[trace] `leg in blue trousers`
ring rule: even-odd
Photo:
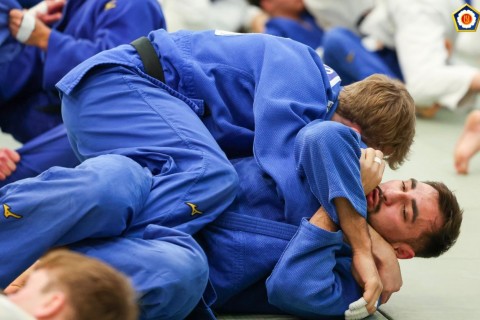
[[[228,207],[235,197],[238,180],[235,170],[196,113],[182,100],[170,94],[161,83],[143,77],[133,70],[120,66],[103,66],[92,69],[69,94],[62,94],[62,113],[72,147],[78,158],[82,160],[104,154],[119,154],[129,157],[150,170],[154,176],[152,189],[141,214],[132,221],[129,232],[141,235],[146,225],[153,224],[176,228],[189,234],[193,234],[212,221]]]

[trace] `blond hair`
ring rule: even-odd
[[[70,304],[72,320],[89,320],[93,319],[112,320],[133,320],[138,318],[138,310],[135,293],[128,279],[122,274],[111,267],[100,261],[65,249],[57,249],[46,254],[35,266],[35,270],[47,270],[50,275],[50,281],[43,290],[48,291],[54,289],[60,289],[64,291]]]
[[[375,74],[361,81],[353,83],[344,87],[339,96],[339,103],[336,113],[360,126],[363,141],[370,147],[378,149],[383,152],[390,167],[395,170],[406,160],[415,135],[415,104],[403,83],[380,74]]]

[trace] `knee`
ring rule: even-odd
[[[104,206],[111,212],[128,208],[133,208],[134,211],[139,210],[143,205],[151,189],[152,179],[150,172],[141,167],[138,163],[124,156],[110,154],[100,156],[86,160],[76,168],[80,174],[85,173],[85,176],[90,176],[91,183],[85,188],[85,192],[92,195],[91,199],[97,199],[97,205]]]

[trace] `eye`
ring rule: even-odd
[[[404,220],[406,223],[407,219],[406,207],[404,204],[403,208],[403,212],[402,210]]]
[[[406,191],[406,186],[404,181],[402,181],[402,190],[405,191]]]

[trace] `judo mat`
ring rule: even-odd
[[[221,315],[217,318],[220,320],[301,320],[298,318],[288,316],[272,315]],[[364,319],[366,320],[390,320],[390,319],[386,317],[380,312],[376,312],[376,313],[372,315],[367,318]]]

